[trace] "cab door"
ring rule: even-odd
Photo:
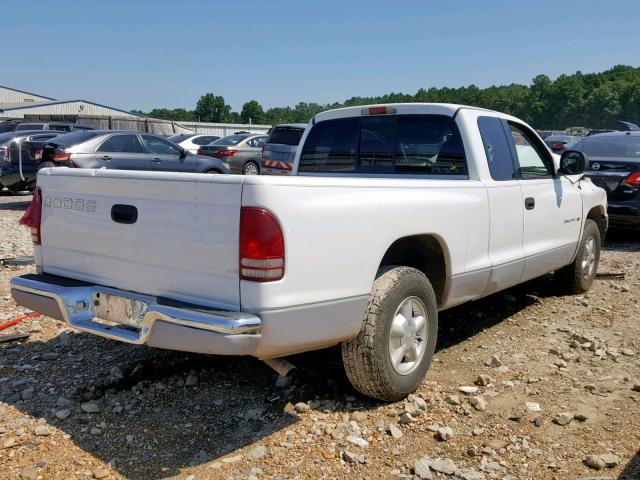
[[[152,135],[142,134],[141,136],[145,149],[148,153],[154,170],[163,171],[188,172],[196,172],[196,167],[195,156],[182,154],[183,150],[179,147],[161,138]]]
[[[533,131],[523,124],[510,121],[505,123],[505,128],[508,133],[512,154],[516,163],[518,181],[522,190],[522,205],[524,217],[523,243],[526,259],[522,281],[532,279],[566,265],[572,261],[581,232],[582,199],[579,191],[566,176],[556,176],[552,155]]]
[[[491,267],[483,296],[517,284],[521,281],[525,263],[525,254],[523,244],[524,215],[522,205],[522,188],[516,176],[516,169],[502,119],[490,116],[478,116],[477,123],[483,144],[491,178],[485,181],[490,211],[489,240],[489,253]]]

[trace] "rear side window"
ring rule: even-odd
[[[213,142],[214,145],[227,146],[231,146],[236,145],[248,137],[250,135],[242,134],[236,134],[223,137]]]
[[[377,174],[410,174],[468,176],[468,171],[462,141],[456,125],[450,117],[434,115],[385,115],[356,117],[324,121],[313,126],[304,145],[299,167],[299,172],[354,173]]]
[[[179,148],[173,144],[162,139],[154,136],[148,135],[142,135],[143,141],[148,152],[154,154],[179,154],[180,152]]]
[[[478,117],[478,126],[484,146],[491,177],[497,181],[511,180],[515,179],[515,169],[508,140],[501,119],[494,117],[485,117]]]
[[[70,132],[71,131],[71,127],[68,125],[50,125],[49,129],[50,128],[52,130],[59,131]]]
[[[291,127],[275,127],[271,133],[267,142],[267,143],[272,144],[277,144],[294,146],[298,145],[304,132],[304,129],[297,128]]]
[[[144,153],[136,135],[114,135],[105,141],[97,150],[99,152],[126,153]]]

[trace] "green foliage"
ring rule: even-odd
[[[261,105],[255,100],[251,100],[245,103],[240,114],[240,117],[243,123],[262,124],[265,119],[265,113]]]
[[[196,107],[194,111],[195,115],[200,122],[230,122],[231,118],[231,107],[225,103],[223,96],[217,96],[212,93],[207,93],[198,100]]]
[[[640,68],[619,65],[600,73],[563,75],[554,80],[545,75],[536,76],[530,85],[512,84],[481,89],[474,85],[456,88],[421,88],[414,94],[393,93],[375,97],[353,97],[342,103],[322,104],[301,102],[293,107],[274,107],[265,111],[255,99],[245,103],[240,114],[232,111],[223,98],[210,93],[201,97],[194,112],[183,109],[156,109],[149,112],[148,116],[173,120],[195,120],[210,122],[248,123],[250,117],[253,124],[269,124],[307,122],[316,114],[327,109],[370,104],[416,102],[438,102],[462,104],[481,107],[508,113],[523,119],[539,129],[562,129],[572,126],[585,126],[593,128],[611,128],[615,119],[640,122]]]

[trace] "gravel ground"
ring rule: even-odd
[[[289,383],[277,386],[275,373],[256,359],[211,357],[130,346],[71,331],[60,322],[46,318],[29,319],[1,333],[30,332],[29,341],[0,343],[0,479],[261,479],[331,478],[572,479],[640,479],[640,238],[620,233],[608,242],[601,261],[600,273],[625,273],[624,278],[601,277],[586,296],[557,296],[552,279],[543,278],[441,314],[436,360],[423,386],[405,401],[392,404],[371,401],[355,393],[344,376],[338,348],[296,356],[290,360],[299,368]],[[28,198],[0,197],[0,258],[31,254],[29,234],[15,225]],[[0,322],[24,313],[8,296],[9,277],[32,271],[32,266],[0,266]]]

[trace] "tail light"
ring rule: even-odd
[[[1,149],[0,147],[0,156],[5,162],[9,162],[10,160],[10,156],[9,149],[7,148],[2,147]]]
[[[196,155],[204,155],[203,149],[202,148],[198,148],[196,153],[198,154]]]
[[[21,218],[19,223],[30,228],[32,241],[36,245],[41,245],[41,225],[42,203],[42,197],[40,188],[36,188],[34,192],[33,198],[31,203]]]
[[[282,279],[284,274],[284,237],[280,224],[274,215],[266,209],[254,207],[242,207],[240,223],[240,253],[239,266],[241,279],[259,282],[268,282]]]
[[[624,179],[623,184],[627,185],[628,186],[640,187],[640,172],[634,172],[628,176]]]
[[[51,160],[58,162],[66,162],[70,161],[71,153],[66,152],[63,150],[56,150],[52,153],[51,158]]]
[[[36,160],[40,160],[42,159],[43,151],[42,149],[36,149],[34,155],[34,159]]]
[[[224,149],[217,152],[219,156],[226,157],[234,156],[237,151],[238,150],[230,149]]]

